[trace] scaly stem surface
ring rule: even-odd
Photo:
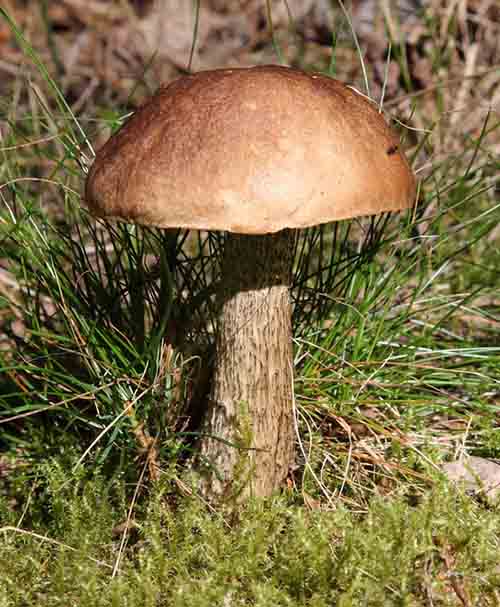
[[[230,234],[226,242],[223,266],[223,282],[220,292],[220,313],[217,332],[215,369],[211,395],[201,448],[204,493],[210,497],[232,497],[239,500],[249,495],[267,496],[283,483],[293,462],[294,450],[294,436],[292,402],[293,368],[290,289],[294,235],[294,231],[284,230],[276,234],[257,236]]]

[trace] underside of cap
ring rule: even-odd
[[[100,216],[160,227],[174,227],[256,234],[275,232],[285,228],[299,228],[349,218],[412,207],[415,196],[415,179],[397,139],[374,103],[353,89],[329,77],[278,66],[207,71],[181,78],[160,89],[97,153],[86,182],[85,199],[91,211]]]

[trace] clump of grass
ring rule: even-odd
[[[411,491],[425,491],[428,468],[466,452],[497,458],[499,453],[498,410],[499,362],[498,333],[500,276],[495,266],[496,254],[490,247],[496,241],[500,207],[495,197],[497,163],[482,153],[489,135],[498,135],[500,123],[487,115],[479,137],[464,144],[462,151],[433,166],[431,173],[421,176],[419,204],[414,215],[397,235],[389,231],[379,254],[350,276],[345,292],[338,296],[330,292],[321,295],[336,300],[327,327],[320,331],[317,326],[297,338],[298,388],[297,416],[300,423],[302,480],[315,497],[334,501],[340,497],[360,504],[373,492],[392,493],[404,479]]]

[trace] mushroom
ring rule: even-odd
[[[219,317],[216,333],[215,368],[200,449],[201,459],[209,464],[204,468],[202,486],[207,495],[268,495],[283,483],[294,460],[292,331],[290,293],[294,235],[299,228],[411,207],[415,197],[415,180],[397,140],[374,103],[350,87],[329,77],[279,66],[211,70],[180,78],[159,90],[98,152],[87,178],[85,197],[90,210],[100,216],[166,228],[182,228],[226,231],[222,278],[218,291]]]

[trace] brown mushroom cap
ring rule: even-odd
[[[329,77],[275,65],[250,68],[207,71],[181,78],[162,88],[98,152],[87,179],[85,197],[89,208],[97,215],[161,227],[178,227],[255,234],[275,232],[285,228],[299,228],[338,220],[411,207],[415,196],[415,180],[396,138],[375,104],[351,88]]]

